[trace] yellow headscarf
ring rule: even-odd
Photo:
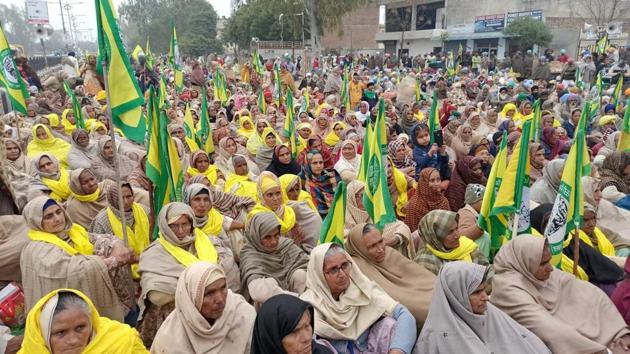
[[[517,113],[517,108],[515,104],[511,103],[506,103],[508,104],[505,104],[501,112],[501,118],[506,119],[507,119],[507,117],[506,115],[508,111],[512,110],[516,111],[515,112],[512,117],[513,120]]]
[[[70,136],[75,129],[76,129],[75,124],[72,123],[68,120],[67,115],[74,111],[71,109],[65,109],[62,114],[62,118],[61,123],[63,124],[65,133]]]
[[[206,170],[202,172],[198,170],[198,169],[194,167],[197,156],[195,155],[202,153],[206,153],[200,150],[192,153],[190,161],[190,165],[187,170],[187,174],[191,177],[201,174],[205,175],[212,184],[216,185],[219,175],[219,168],[211,163]]]
[[[55,180],[43,177],[40,178],[43,183],[50,188],[52,192],[50,196],[53,199],[58,202],[63,202],[68,199],[72,192],[70,188],[69,178],[69,174],[67,170],[60,168],[59,180]]]
[[[28,144],[27,151],[27,156],[32,157],[44,153],[53,155],[59,160],[60,168],[64,169],[68,168],[67,160],[67,156],[71,148],[71,145],[59,138],[54,137],[49,128],[42,124],[37,124],[32,127],[32,132],[33,140]],[[47,138],[41,139],[37,137],[37,129],[41,127],[46,131]]]
[[[396,189],[398,193],[398,198],[396,204],[396,211],[397,215],[401,217],[405,217],[406,213],[402,209],[408,204],[408,185],[407,181],[406,176],[402,171],[397,168],[393,167],[393,163],[390,157],[390,164],[392,164],[393,181]]]
[[[133,230],[127,223],[127,231],[129,247],[134,250],[134,253],[139,256],[150,243],[149,234],[150,224],[145,211],[139,204],[134,202],[132,205],[132,214],[134,222]],[[110,207],[106,207],[107,216],[115,236],[122,240],[124,238],[121,220],[116,215]],[[138,263],[132,264],[131,268],[134,279],[140,279],[140,275],[138,272]]]
[[[337,135],[335,131],[335,127],[339,125],[345,130],[347,126],[346,125],[346,124],[340,121],[336,121],[338,122],[333,123],[331,131],[326,137],[324,141],[327,145],[334,148],[341,139],[341,137]]]
[[[307,148],[307,139],[302,138],[299,134],[297,136],[299,140],[300,144],[298,147],[297,153],[298,155]],[[298,131],[304,128],[308,128],[310,129],[312,135],[313,128],[311,124],[306,122],[305,122],[298,124],[297,129]]]
[[[287,193],[283,193],[282,206],[276,211],[275,211],[263,204],[264,200],[263,195],[270,189],[278,186],[282,192],[282,188],[276,176],[272,173],[268,171],[263,171],[260,175],[257,184],[258,199],[256,205],[248,215],[247,220],[257,213],[269,211],[273,212],[281,226],[281,233],[285,234],[292,230],[296,223],[296,218],[295,211],[285,203],[287,202],[285,197]],[[283,211],[283,215],[281,219],[276,212]]]
[[[595,226],[594,233],[597,240],[597,247],[594,247],[593,243],[583,230],[579,229],[580,241],[592,247],[597,249],[600,253],[606,256],[615,256],[615,249],[613,245],[599,228]],[[574,231],[571,231],[569,237],[567,237],[568,241],[563,241],[568,245],[574,235]]]
[[[429,251],[441,259],[452,261],[459,260],[467,262],[472,262],[471,253],[478,247],[476,243],[470,239],[463,236],[459,238],[459,246],[454,249],[448,251],[450,252],[444,252],[437,250],[428,244],[426,246]]]
[[[256,155],[258,149],[263,143],[264,145],[264,140],[262,137],[262,135],[257,133],[257,126],[259,122],[263,121],[266,127],[271,127],[270,123],[266,120],[262,118],[261,118],[256,120],[256,125],[254,128],[254,133],[250,135],[247,142],[246,147],[249,152],[253,155]]]
[[[256,132],[256,128],[255,128],[251,118],[248,116],[241,116],[239,120],[239,125],[240,127],[236,130],[239,135],[249,139],[252,134]],[[253,128],[247,129],[244,126],[244,125],[248,121],[252,127]]]
[[[287,192],[289,188],[297,183],[301,183],[299,176],[292,174],[285,174],[279,177],[279,181],[281,185],[284,200],[289,200]],[[307,192],[300,188],[297,201],[306,201],[308,205],[312,210],[317,212],[317,209],[314,204],[311,194]]]
[[[224,188],[224,192],[233,194],[239,196],[244,197],[248,197],[256,201],[256,183],[251,180],[248,176],[240,176],[235,173],[231,173],[228,177],[225,184]]]
[[[200,261],[206,261],[217,264],[218,260],[218,254],[213,244],[205,233],[199,229],[194,229],[195,237],[194,243],[197,256],[171,243],[161,234],[158,241],[168,253],[180,263],[186,267],[188,267],[193,264]]]
[[[105,90],[101,90],[96,94],[95,99],[98,101],[102,101],[107,99],[107,94]]]
[[[125,324],[100,316],[92,301],[80,291],[72,289],[58,289],[51,292],[39,300],[29,312],[27,317],[24,338],[19,354],[48,354],[52,352],[49,346],[49,338],[45,338],[44,332],[50,332],[51,328],[42,328],[42,323],[51,323],[59,292],[71,292],[82,298],[90,309],[91,317],[92,335],[87,345],[83,350],[81,354],[93,354],[108,353],[131,354],[148,353],[137,331]],[[50,316],[48,320],[41,316]],[[55,302],[49,304],[50,300]]]

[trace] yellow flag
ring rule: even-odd
[[[1,25],[0,28],[0,59],[2,67],[0,75],[0,83],[7,91],[13,110],[25,114],[27,114],[25,99],[30,97],[29,96],[26,86],[16,66],[11,54],[11,50]]]

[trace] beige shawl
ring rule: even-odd
[[[100,182],[106,179],[116,180],[116,173],[114,160],[107,159],[104,154],[104,149],[106,144],[112,140],[108,138],[103,138],[98,141],[96,153],[94,160],[93,159],[91,169]],[[125,180],[130,173],[134,170],[137,165],[137,162],[133,161],[128,157],[118,152],[118,159],[120,166],[120,174],[122,179]]]
[[[34,168],[32,164],[31,159],[27,157],[17,140],[6,138],[4,138],[5,144],[12,144],[18,147],[20,154],[16,160],[12,161],[8,159],[5,160],[7,169],[16,172],[24,173],[30,176],[35,176],[37,172]]]
[[[539,337],[555,353],[589,354],[602,351],[612,341],[630,332],[625,322],[610,299],[599,289],[590,283],[578,280],[572,275],[554,268],[546,281],[537,280],[533,275],[540,263],[543,249],[546,245],[544,238],[527,235],[521,235],[502,246],[494,261],[494,270],[492,303]]]
[[[100,211],[108,206],[107,197],[106,197],[108,188],[115,182],[107,180],[99,184],[100,193],[96,201],[92,202],[84,202],[80,201],[74,197],[74,194],[81,195],[85,195],[79,181],[79,176],[85,171],[92,172],[88,169],[79,168],[71,172],[69,177],[70,181],[70,188],[72,192],[66,203],[66,210],[72,221],[82,226],[87,229],[89,229],[92,221]]]
[[[398,303],[388,295],[374,282],[368,279],[360,270],[356,264],[352,264],[349,287],[339,297],[338,302],[333,298],[326,281],[323,271],[325,255],[332,244],[327,243],[317,246],[312,250],[307,270],[306,291],[302,294],[301,299],[311,304],[315,311],[315,324],[314,333],[326,339],[341,340],[356,340],[367,330],[384,315],[390,315]]]
[[[599,189],[599,181],[589,176],[583,176],[582,181],[585,201],[595,207],[597,211],[597,227],[601,229],[616,249],[617,248],[630,247],[630,238],[626,236],[630,227],[630,211],[618,207],[602,197],[598,203],[594,198],[595,191]]]
[[[436,277],[433,273],[413,261],[408,259],[389,247],[385,247],[385,258],[381,263],[377,263],[370,259],[368,251],[363,240],[362,229],[367,224],[363,223],[353,227],[345,241],[346,250],[354,262],[369,279],[374,281],[393,298],[405,306],[415,317],[418,327],[421,328],[427,316]]]
[[[207,321],[200,312],[202,305],[205,288],[212,283],[225,277],[221,267],[207,262],[198,262],[186,269],[181,275],[178,281],[175,296],[175,308],[163,323],[158,331],[151,348],[151,353],[168,353],[172,354],[183,353],[204,353],[213,354],[228,353],[233,354],[250,352],[251,335],[256,316],[255,309],[245,301],[243,297],[228,290],[222,315],[211,325]]]
[[[23,249],[29,241],[27,234],[28,229],[24,219],[21,215],[5,215],[0,217],[0,282],[7,281],[21,281],[20,260],[20,255]]]
[[[30,241],[22,251],[20,262],[26,307],[30,309],[38,300],[53,290],[61,288],[69,288],[76,289],[84,293],[90,298],[101,315],[115,320],[122,321],[124,315],[122,306],[117,295],[106,265],[100,256],[94,255],[87,256],[81,255],[72,256],[62,249],[49,243],[37,241]],[[42,231],[41,224],[43,216],[43,207],[50,198],[44,197],[37,197],[27,204],[23,214],[27,224],[30,229]],[[72,222],[66,212],[66,230],[72,226]],[[71,240],[63,233],[58,236],[71,244]]]

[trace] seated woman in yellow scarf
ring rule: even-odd
[[[28,313],[22,348],[18,353],[27,354],[31,353],[50,354],[70,352],[87,354],[94,353],[104,353],[137,354],[148,353],[141,340],[136,330],[127,325],[100,315],[97,309],[88,296],[78,290],[70,289],[57,289],[49,293],[39,300]]]
[[[66,134],[65,128],[62,121],[58,115],[54,113],[52,113],[47,115],[50,127],[55,134],[59,137],[61,137],[64,139],[70,135]]]
[[[466,237],[461,237],[458,232],[458,214],[454,212],[443,210],[432,210],[421,219],[418,230],[424,242],[424,248],[419,250],[414,261],[420,264],[437,275],[444,264],[453,261],[463,261],[475,263],[485,266],[489,265],[488,260],[480,250],[475,242]],[[491,280],[491,272],[487,278]]]
[[[243,223],[223,213],[213,205],[211,193],[213,194],[208,187],[198,183],[194,183],[185,188],[184,202],[188,204],[193,209],[195,221],[195,227],[211,238],[219,251],[220,258],[232,262],[225,266],[229,281],[233,279],[232,275],[227,268],[234,266],[233,262],[240,252],[244,242],[244,237],[242,233],[244,227]],[[230,281],[230,285],[236,284],[234,281]],[[237,291],[238,287],[233,290]]]
[[[71,194],[66,203],[66,209],[72,220],[87,229],[89,229],[91,223],[99,212],[108,206],[106,191],[114,182],[110,180],[105,180],[99,184],[94,174],[88,169],[79,168],[71,172],[69,178],[69,183]]]
[[[42,154],[33,158],[32,163],[42,183],[49,187],[51,191],[50,197],[59,202],[65,202],[69,197],[71,193],[69,178],[69,173],[66,169],[60,168],[60,165],[57,159],[51,154]]]
[[[68,167],[67,160],[67,156],[71,148],[71,145],[62,139],[54,137],[54,136],[48,127],[42,124],[37,124],[32,127],[32,132],[33,140],[27,145],[27,156],[32,157],[44,153],[48,153],[55,156],[59,161],[60,165],[64,169]]]
[[[306,238],[305,233],[302,227],[298,225],[295,210],[287,204],[288,200],[286,200],[282,192],[282,188],[278,179],[274,174],[268,171],[262,171],[257,182],[257,193],[258,201],[256,205],[248,215],[247,221],[254,215],[261,212],[268,211],[274,212],[281,227],[281,235],[290,238],[299,246],[304,249],[312,249],[317,241],[317,239]]]
[[[190,163],[190,168],[189,166],[186,173],[189,179],[190,178],[200,174],[204,174],[213,185],[222,187],[225,183],[225,179],[222,172],[214,165],[210,164],[209,156],[205,151],[199,150],[191,154]]]
[[[318,212],[313,202],[311,194],[302,189],[302,182],[298,175],[292,174],[285,174],[279,177],[279,181],[281,185],[284,196],[287,201],[296,201],[300,202],[304,201],[314,212]]]
[[[341,137],[343,132],[346,128],[347,127],[345,123],[340,121],[337,121],[332,124],[332,128],[330,132],[326,136],[324,140],[324,143],[328,145],[331,148],[335,148],[340,141],[341,141]]]
[[[297,153],[298,155],[303,151],[305,150],[308,144],[307,142],[308,138],[312,135],[313,129],[313,128],[311,124],[307,122],[303,122],[299,124],[298,124],[296,128],[298,133],[298,138],[300,142],[300,144]]]
[[[90,132],[90,137],[91,139],[96,141],[107,136],[108,136],[108,130],[105,124],[101,122],[95,120],[92,124],[87,126],[87,127]]]
[[[513,119],[517,127],[521,127],[522,124],[529,120],[533,117],[532,110],[532,104],[530,101],[526,100],[520,104],[519,108],[514,115],[512,119]]]
[[[597,225],[597,212],[590,204],[585,204],[582,227],[579,230],[579,234],[580,242],[585,244],[600,252],[603,255],[611,259],[621,267],[624,267],[626,257],[616,257],[616,251],[614,246],[604,233]],[[575,235],[574,230],[570,232],[571,236]]]
[[[251,138],[250,137],[255,131],[251,117],[247,116],[241,116],[239,119],[239,127],[237,130],[237,134],[242,137],[247,139]]]
[[[248,197],[256,201],[256,184],[253,178],[254,176],[250,173],[247,159],[245,156],[238,154],[234,154],[230,160],[231,173],[229,174],[225,183],[224,192],[243,197]]]
[[[150,243],[150,228],[148,215],[150,211],[141,204],[134,202],[134,193],[130,183],[123,183],[121,190],[125,219],[127,230],[128,244],[138,258],[142,252]],[[113,234],[123,241],[124,237],[121,216],[121,208],[119,208],[119,200],[118,185],[112,185],[107,192],[107,199],[109,206],[98,213],[95,218],[90,227],[90,232],[102,234]],[[136,263],[131,266],[133,278],[139,281],[138,264]]]
[[[500,113],[500,119],[501,121],[506,120],[512,120],[515,115],[517,111],[517,106],[513,103],[508,103],[503,106],[503,108]]]
[[[150,347],[157,330],[174,308],[175,291],[180,274],[188,267],[199,261],[205,261],[216,264],[220,262],[219,253],[212,241],[211,237],[196,228],[195,215],[192,208],[184,203],[175,202],[164,205],[157,217],[156,224],[159,231],[159,237],[141,254],[139,263],[140,283],[142,291],[139,302],[140,310],[140,315],[138,328],[145,346]]]
[[[29,229],[28,234],[30,241],[22,250],[20,262],[25,293],[26,308],[31,309],[36,302],[50,291],[61,288],[73,288],[81,291],[93,299],[97,308],[104,316],[122,321],[129,309],[135,306],[134,293],[130,292],[131,276],[126,265],[137,261],[133,251],[125,247],[122,241],[111,235],[88,233],[85,228],[73,223],[65,209],[49,197],[36,197],[28,203],[24,209],[23,214]]]
[[[281,143],[274,129],[270,127],[266,127],[261,135],[263,142],[258,148],[255,155],[256,156],[255,161],[260,171],[266,170],[271,163],[273,159],[274,150],[276,146]]]
[[[63,125],[65,134],[69,136],[71,136],[72,132],[76,129],[76,120],[74,114],[74,112],[72,108],[66,108],[63,112],[61,118],[61,124]]]
[[[415,180],[411,177],[395,167],[391,157],[388,157],[389,161],[387,175],[388,185],[392,201],[396,208],[396,213],[397,217],[403,220],[405,219],[407,205],[409,200],[408,195],[408,190],[416,188],[417,184]]]
[[[267,119],[263,118],[257,118],[256,123],[255,132],[250,135],[247,141],[246,146],[247,149],[252,156],[256,156],[257,151],[260,146],[264,144],[264,140],[262,136],[264,129],[271,126]]]

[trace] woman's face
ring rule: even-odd
[[[482,282],[475,290],[472,294],[469,295],[469,301],[473,313],[478,315],[482,315],[486,312],[487,308],[487,302],[490,300],[485,290],[486,286],[487,286],[486,282]]]
[[[545,161],[544,150],[541,146],[536,152],[535,156],[534,157],[535,161],[538,165],[542,165]]]
[[[233,163],[235,175],[236,174],[240,176],[247,176],[249,172],[247,162],[244,158],[240,157],[234,159]]]
[[[482,169],[481,164],[480,162],[476,162],[470,166],[471,172],[475,175],[480,175],[483,173]]]
[[[357,209],[358,208],[362,210],[366,210],[364,209],[363,200],[363,196],[364,188],[361,188],[355,195],[355,201],[357,205]]]
[[[575,126],[576,125],[577,125],[579,121],[581,115],[581,111],[579,110],[574,110],[571,116],[571,120]]]
[[[311,130],[307,127],[301,128],[298,132],[301,138],[306,139],[311,135]]]
[[[176,128],[171,134],[172,137],[175,137],[183,141],[184,141],[185,137],[185,133],[183,128]]]
[[[123,186],[121,190],[122,194],[123,203],[124,211],[127,212],[131,211],[134,202],[134,198],[132,190],[127,186]]]
[[[318,139],[314,139],[313,141],[312,139],[311,149],[316,150],[321,150],[322,146],[322,142]]]
[[[458,226],[457,222],[453,222],[449,229],[449,231],[442,241],[443,246],[448,250],[451,250],[457,248],[460,244],[459,240],[460,236],[458,232]]]
[[[317,123],[318,125],[321,129],[325,129],[327,127],[328,123],[327,118],[323,116],[321,116],[317,119]]]
[[[553,117],[549,115],[546,115],[542,117],[542,128],[552,128],[553,126],[553,121],[554,121]]]
[[[20,154],[20,150],[17,144],[14,143],[9,141],[6,141],[5,145],[6,149],[6,155],[7,159],[11,161],[15,161],[19,156]]]
[[[77,143],[79,146],[84,148],[88,146],[89,144],[89,136],[87,133],[83,132],[79,134],[77,138]]]
[[[269,189],[263,194],[263,198],[264,204],[273,210],[277,210],[282,204],[282,195],[280,186],[276,186]]]
[[[553,269],[552,265],[550,263],[551,258],[551,254],[548,246],[545,242],[545,246],[542,253],[541,261],[535,272],[533,274],[535,278],[541,281],[545,281],[548,280]]]
[[[58,168],[57,167],[48,156],[44,156],[39,160],[38,167],[39,171],[50,174],[53,174],[58,172]]]
[[[228,139],[226,143],[226,147],[225,149],[227,153],[231,156],[237,152],[237,147],[235,141],[232,139]]]
[[[470,118],[470,124],[474,127],[476,127],[480,125],[480,117],[479,115],[475,115]]]
[[[338,298],[348,287],[350,283],[351,269],[352,271],[351,263],[346,257],[345,253],[337,253],[324,259],[323,271],[326,282],[334,298]]]
[[[347,160],[351,160],[355,158],[356,156],[356,152],[353,145],[348,143],[349,144],[345,144],[342,148],[342,153],[343,157]]]
[[[349,119],[348,121],[350,125],[355,126],[357,125],[357,119],[355,115],[353,114],[352,114]]]
[[[406,151],[405,146],[401,144],[396,150],[395,153],[396,159],[400,160],[404,160],[404,159],[406,155]]]
[[[247,130],[250,130],[252,127],[252,125],[250,121],[245,121],[243,124],[243,128]]]
[[[413,119],[414,112],[412,110],[408,110],[406,113],[406,117],[408,121],[409,120]]]
[[[275,147],[276,143],[276,138],[274,134],[272,132],[265,137],[265,143],[269,148]]]
[[[598,206],[600,201],[602,197],[602,192],[600,188],[598,187],[593,193],[593,198],[595,202],[596,205],[594,206]]]
[[[472,137],[472,128],[468,127],[464,127],[462,131],[462,139],[465,141],[470,141]]]
[[[310,165],[312,173],[316,176],[318,176],[322,173],[324,169],[324,165],[323,158],[321,154],[314,154],[314,155],[311,160]]]
[[[43,127],[38,127],[36,130],[36,135],[38,139],[43,140],[48,138],[48,135],[46,131]]]
[[[76,305],[69,307],[54,315],[50,331],[50,337],[49,341],[51,350],[53,354],[80,354],[87,345],[90,339],[92,328],[90,318],[83,309]]]
[[[300,192],[300,187],[299,183],[296,183],[293,187],[287,190],[287,196],[289,200],[298,200],[298,199]]]
[[[113,159],[114,155],[114,152],[112,146],[112,142],[111,140],[107,142],[106,142],[103,147],[103,154],[106,159]]]
[[[194,164],[195,166],[194,167],[199,171],[203,173],[204,172],[208,169],[210,162],[209,164],[209,159],[207,155],[205,154],[200,154],[195,160]]]
[[[266,251],[272,252],[276,250],[279,243],[280,231],[280,227],[276,227],[270,234],[264,235],[261,239],[261,244]]]
[[[558,142],[559,138],[559,135],[557,130],[554,130],[553,134],[550,136],[549,143],[550,145],[554,145]]]
[[[75,120],[74,113],[71,111],[66,114],[66,118],[70,123],[75,124]],[[71,108],[73,107],[68,107]]]
[[[200,312],[204,318],[212,323],[216,320],[221,317],[225,308],[227,296],[227,287],[225,278],[214,281],[205,288]]]
[[[61,232],[65,229],[66,221],[65,214],[62,208],[59,205],[55,204],[50,206],[44,210],[42,219],[41,224],[42,229],[46,232],[54,234]]]
[[[283,164],[289,164],[291,161],[291,153],[288,147],[283,147],[279,149],[278,156],[278,160]]]
[[[514,109],[511,109],[506,112],[506,117],[510,117],[510,118],[514,115],[515,111]]]
[[[341,124],[337,124],[336,126],[335,124],[334,130],[335,134],[340,137],[343,131],[343,126]]]
[[[532,113],[532,106],[529,104],[525,104],[523,107],[523,111],[524,115],[528,115]]]
[[[442,192],[441,183],[441,178],[439,173],[437,170],[433,170],[435,171],[432,171],[429,177],[428,186],[436,193],[440,193]]]
[[[106,135],[107,133],[105,128],[101,126],[97,128],[96,131],[99,135]]]
[[[193,224],[187,215],[181,215],[177,220],[169,225],[169,226],[179,240],[183,239],[192,233],[193,228]]]
[[[582,231],[583,231],[588,235],[592,235],[595,229],[597,222],[597,218],[596,213],[590,210],[586,210],[584,211],[583,222]]]
[[[96,191],[98,187],[98,183],[94,175],[90,171],[86,170],[79,175],[79,182],[83,192],[86,195],[93,194],[91,193],[97,192]]]
[[[265,122],[263,121],[261,121],[257,123],[256,128],[258,134],[262,134],[263,131],[266,126],[267,126]]]
[[[282,344],[284,351],[288,354],[293,354],[312,353],[312,343],[313,329],[311,325],[311,316],[308,309],[304,311],[304,312],[301,318],[291,333],[285,336],[282,340]]]
[[[190,206],[193,210],[196,217],[203,217],[207,215],[210,210],[212,206],[210,201],[209,194],[202,193],[193,197],[190,201]]]

